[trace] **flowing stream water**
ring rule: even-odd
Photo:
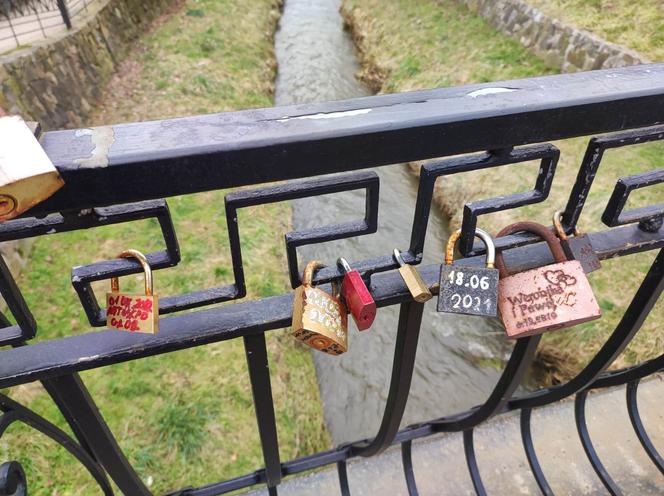
[[[495,327],[486,319],[436,313],[435,298],[426,304],[411,391],[402,425],[431,419],[462,410],[484,401],[496,383],[507,350]],[[345,99],[366,96],[371,94],[354,76],[359,67],[353,43],[343,28],[343,22],[339,12],[340,0],[286,0],[275,42],[278,70],[276,85],[276,106]],[[380,308],[372,329],[359,333],[349,316],[349,351],[337,358],[313,351],[326,424],[335,444],[374,436],[380,423],[388,394],[399,308]],[[390,253],[396,247],[404,251],[409,245],[418,182],[404,165],[394,165],[375,169],[380,178],[379,228],[376,234],[299,248],[301,265],[314,258],[333,265],[339,256],[344,256],[351,264],[356,261]],[[328,225],[360,218],[364,215],[364,191],[356,191],[293,201],[293,221],[295,230]],[[449,234],[446,221],[433,207],[429,223],[423,263],[441,263],[444,245]]]

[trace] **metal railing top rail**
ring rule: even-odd
[[[42,145],[65,181],[65,186],[51,198],[30,211],[30,215],[88,208],[287,179],[298,178],[477,151],[502,149],[524,144],[653,125],[664,122],[664,63],[622,68],[368,97],[341,101],[242,111],[84,129],[46,132],[41,139]],[[132,184],[133,188],[89,188],[90,184],[123,184]]]

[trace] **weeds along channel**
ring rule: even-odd
[[[359,77],[376,91],[387,93],[528,77],[552,72],[544,63],[514,40],[496,31],[482,19],[452,0],[344,0],[342,13],[358,47],[363,67]],[[555,383],[575,375],[599,349],[621,318],[632,295],[657,254],[652,252],[602,262],[604,268],[588,275],[604,316],[599,320],[569,329],[545,334],[538,350],[538,375],[543,383]],[[509,165],[496,170],[474,172],[447,177],[437,184],[437,204],[450,217],[452,229],[459,227],[464,204],[470,201],[529,190],[535,182],[539,163],[533,162],[528,165]],[[664,144],[657,142],[609,150],[605,155],[579,223],[579,229],[589,231],[605,228],[600,218],[618,178],[660,167]],[[531,220],[550,226],[553,211],[564,208],[589,139],[585,137],[555,142],[561,153],[550,196],[544,203],[527,206],[513,211],[491,214],[480,217],[478,226],[494,234],[503,226],[516,221]],[[661,355],[664,346],[658,327],[664,316],[664,302],[659,301],[635,338],[613,366],[620,367]],[[664,185],[635,191],[629,198],[627,208],[656,204],[664,198]]]
[[[200,485],[250,471],[263,464],[242,340],[233,340],[82,373],[82,377],[123,450],[144,481],[156,494],[187,485]],[[272,39],[280,13],[279,1],[190,0],[179,3],[155,24],[135,48],[108,87],[89,125],[99,125],[272,105],[275,68]],[[134,248],[144,252],[164,249],[158,224],[152,220],[38,238],[31,263],[18,282],[39,324],[38,341],[85,332],[90,328],[70,281],[71,267],[113,258],[123,249]],[[233,278],[223,205],[224,191],[168,199],[183,258],[178,266],[154,272],[156,293],[163,296],[228,284]],[[329,448],[310,353],[283,330],[268,333],[267,338],[280,446],[284,460]],[[249,299],[285,293],[289,290],[283,234],[291,230],[291,210],[289,204],[275,204],[241,210],[239,219]],[[18,459],[26,470],[32,494],[88,495],[97,491],[94,481],[64,449],[16,424],[3,437],[0,446],[4,459]],[[70,432],[55,405],[37,382],[9,390],[10,395]],[[120,279],[122,290],[141,292],[143,282],[141,274]],[[98,283],[93,287],[100,299],[110,287]]]

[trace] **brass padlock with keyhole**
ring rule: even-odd
[[[395,248],[393,252],[393,256],[399,265],[399,272],[410,292],[412,297],[416,302],[423,303],[431,299],[432,295],[428,287],[417,270],[412,265],[406,264],[399,250]]]
[[[145,294],[129,294],[120,292],[119,281],[117,277],[111,278],[111,292],[107,293],[107,327],[114,329],[130,332],[138,332],[156,334],[158,330],[158,297],[153,291],[153,283],[152,272],[146,257],[137,250],[130,249],[120,253],[117,257],[126,258],[135,258],[140,262],[145,274]]]
[[[333,295],[313,286],[312,280],[315,270],[325,267],[322,262],[314,260],[306,265],[303,276],[302,285],[295,290],[292,318],[292,334],[296,339],[313,348],[332,355],[338,355],[347,351],[347,310],[339,298],[338,282],[332,281]]]
[[[499,271],[494,268],[495,248],[492,238],[488,233],[476,227],[475,236],[480,238],[485,243],[487,254],[485,267],[477,267],[453,265],[455,246],[462,233],[461,229],[456,230],[449,239],[446,246],[445,263],[441,265],[440,280],[440,285],[437,308],[437,312],[454,313],[495,317],[497,313]]]

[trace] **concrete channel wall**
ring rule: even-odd
[[[148,24],[165,10],[172,0],[108,0],[91,16],[79,19],[79,25],[55,38],[51,38],[32,46],[0,56],[0,106],[10,113],[22,115],[25,119],[39,121],[44,129],[81,127],[105,85],[132,44],[145,30]]]
[[[473,12],[485,18],[496,29],[520,41],[523,46],[532,50],[551,67],[566,72],[571,72],[621,67],[650,62],[633,50],[611,43],[589,32],[577,29],[543,13],[522,0],[455,0],[467,7]]]
[[[102,90],[133,43],[145,30],[147,25],[171,4],[173,0],[106,0],[95,13],[86,18],[81,17],[76,20],[79,24],[71,30],[32,46],[0,55],[0,107],[12,114],[18,114],[27,120],[39,121],[44,129],[81,127],[101,94]],[[32,249],[33,239],[0,243],[0,251],[15,278],[27,264]]]

